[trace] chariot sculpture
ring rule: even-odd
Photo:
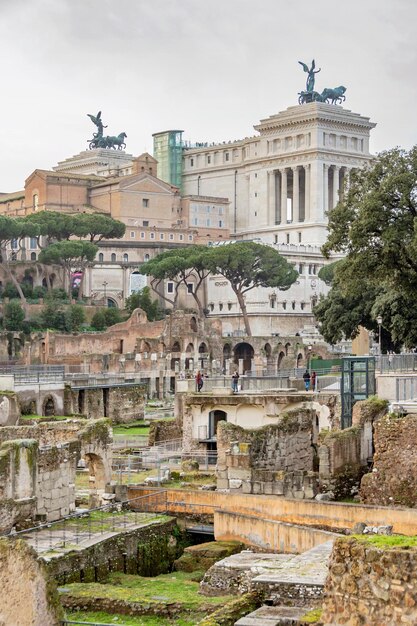
[[[103,136],[103,130],[108,126],[104,126],[101,117],[101,111],[99,111],[96,116],[91,114],[87,114],[90,118],[97,128],[97,132],[93,134],[93,138],[89,140],[89,149],[106,148],[117,149],[121,150],[126,148],[125,139],[127,135],[124,131],[117,136]]]
[[[340,104],[345,101],[345,95],[346,89],[343,85],[333,88],[325,88],[321,93],[314,90],[315,82],[315,75],[321,71],[321,68],[317,70],[315,68],[315,60],[313,59],[310,69],[304,62],[299,61],[307,75],[306,86],[306,90],[299,93],[299,98],[298,100],[299,104],[303,104],[313,102],[321,102],[335,104]]]

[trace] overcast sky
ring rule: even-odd
[[[254,135],[253,125],[264,118],[297,104],[297,93],[304,89],[306,76],[297,61],[311,62],[313,58],[322,70],[316,77],[316,90],[343,84],[347,87],[345,108],[369,117],[379,125],[371,133],[371,151],[376,152],[398,145],[408,148],[417,142],[416,118],[417,92],[416,0],[353,0],[343,3],[333,0],[63,0],[0,0],[1,121],[0,126],[0,191],[7,192],[23,189],[25,180],[35,168],[51,169],[59,161],[85,150],[95,128],[86,114],[100,110],[109,135],[127,132],[127,151],[135,155],[152,150],[152,133],[173,128],[185,130],[184,138],[193,141],[226,141]]]

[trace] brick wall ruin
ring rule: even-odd
[[[281,495],[298,498],[313,497],[317,489],[316,473],[313,466],[314,450],[312,445],[313,433],[312,412],[308,409],[297,409],[283,414],[277,424],[270,425],[254,430],[247,430],[226,422],[219,422],[217,433],[218,459],[217,464],[217,489],[228,489],[232,492]]]
[[[390,505],[398,505],[412,507],[417,506],[417,416],[411,415],[403,417],[396,417],[392,415],[388,415],[374,423],[374,440],[375,450],[373,468],[372,472],[362,477],[360,493],[362,501],[367,504]]]
[[[75,507],[75,476],[77,463],[80,457],[83,457],[90,472],[90,480],[93,487],[103,489],[111,479],[112,437],[107,420],[99,420],[75,421],[60,423],[46,423],[30,426],[4,427],[0,429],[0,532],[8,532],[14,525],[38,516],[51,522],[69,514]]]
[[[325,587],[324,611],[320,622],[327,626],[350,625],[348,626],[375,626],[405,624],[417,624],[417,548],[395,547],[378,548],[368,541],[351,538],[336,539],[330,562],[329,573]]]

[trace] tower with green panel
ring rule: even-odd
[[[181,188],[182,180],[182,152],[183,148],[182,133],[185,131],[179,130],[169,130],[153,134],[154,145],[153,152],[153,156],[158,162],[158,177],[164,181]]]

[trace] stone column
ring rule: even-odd
[[[309,217],[311,222],[323,221],[323,163],[318,160],[313,160],[310,165],[310,189],[309,206],[310,204]]]
[[[292,168],[293,174],[293,192],[292,215],[292,222],[300,222],[299,207],[300,194],[299,185],[299,170],[298,166]]]
[[[287,223],[287,172],[285,168],[280,170],[281,174],[281,206],[280,204],[281,210],[281,223]]]
[[[305,216],[304,221],[309,221],[310,219],[310,164],[308,164],[304,166],[305,174]]]
[[[329,179],[328,175],[329,169],[329,165],[325,164],[323,166],[323,211],[321,216],[319,217],[323,218],[329,207]]]
[[[282,215],[281,200],[281,179],[279,171],[274,171],[275,191],[275,208],[274,206],[275,213],[274,220],[275,224],[281,224],[283,219]]]
[[[338,204],[339,200],[339,192],[340,178],[339,180],[340,174],[340,167],[338,166],[334,166],[333,169],[333,195],[332,208],[333,208]]]
[[[276,192],[275,171],[269,171],[268,174],[268,226],[273,226],[276,222]]]

